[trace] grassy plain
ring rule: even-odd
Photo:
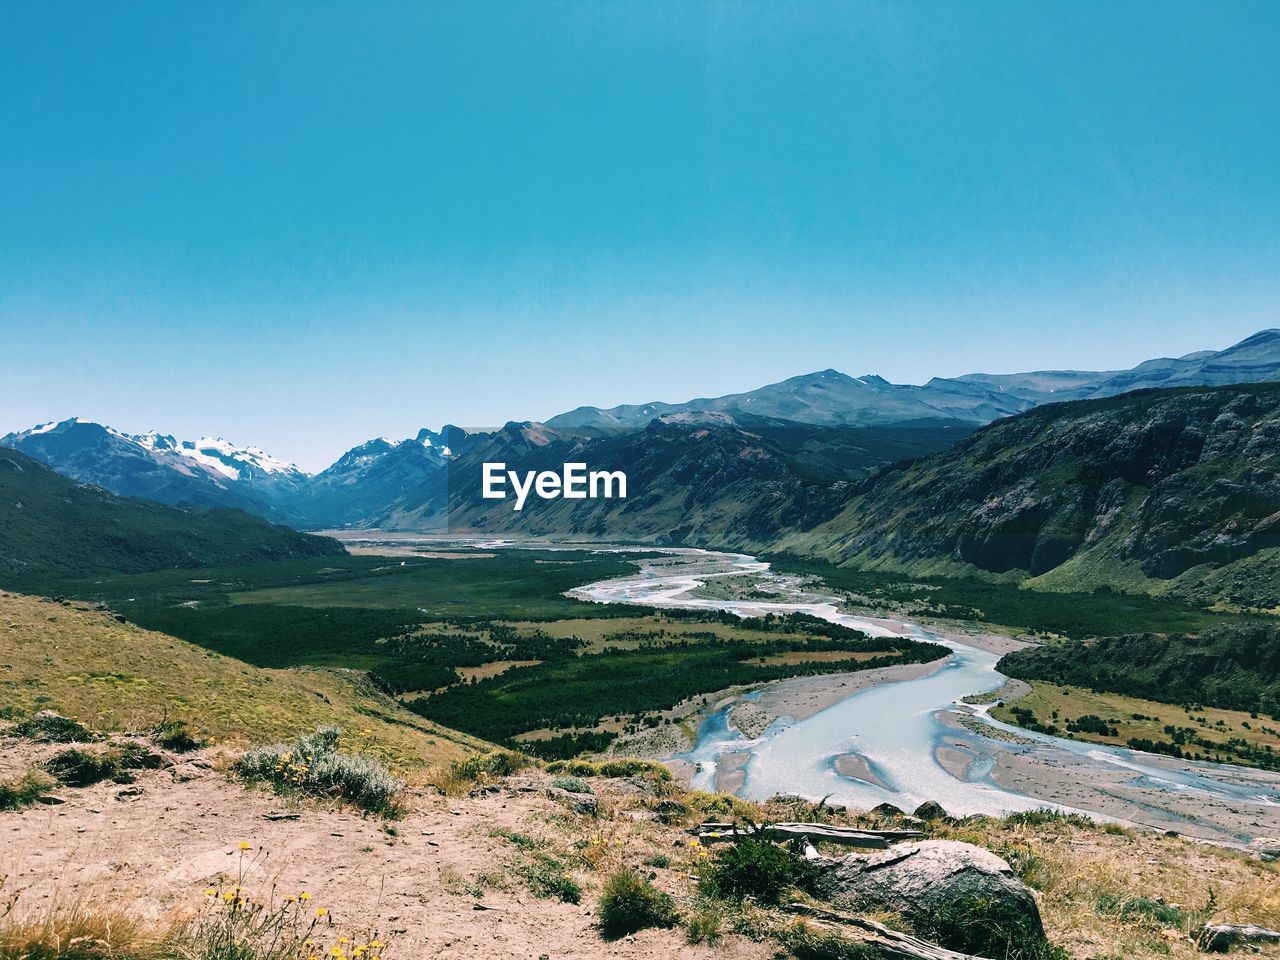
[[[1251,766],[1275,767],[1280,759],[1280,721],[1248,712],[1198,706],[1179,706],[1125,695],[1032,681],[1030,694],[993,709],[991,715],[1006,722],[1029,726],[1027,710],[1039,725],[1061,736],[1119,746],[1131,746],[1143,740],[1169,753],[1175,747],[1190,758],[1208,759]],[[1081,717],[1096,717],[1102,724],[1080,723]]]

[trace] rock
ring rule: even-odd
[[[1267,861],[1280,859],[1280,838],[1258,838],[1251,841],[1248,846],[1248,853],[1262,860]]]
[[[1280,931],[1273,930],[1253,925],[1207,924],[1201,934],[1199,941],[1201,949],[1211,952],[1225,952],[1240,944],[1280,943]]]
[[[838,861],[828,872],[830,899],[836,906],[853,911],[886,910],[900,913],[921,930],[930,930],[948,948],[973,953],[982,942],[966,938],[983,936],[984,928],[1015,929],[1023,936],[1043,940],[1043,927],[1033,892],[1015,876],[1009,864],[992,853],[971,844],[946,840],[924,840],[895,845],[888,850],[868,855],[854,855]]]
[[[595,795],[574,793],[558,787],[546,787],[546,796],[569,807],[578,813],[591,816],[597,815],[599,809],[598,800]]]
[[[890,818],[897,818],[905,816],[905,811],[890,803],[886,802],[878,805],[870,810],[870,813],[881,817]]]
[[[946,810],[936,801],[930,800],[919,805],[915,810],[913,815],[917,818],[927,821],[950,819]]]

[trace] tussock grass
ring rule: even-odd
[[[620,937],[650,927],[672,927],[678,921],[673,899],[633,870],[623,868],[609,877],[600,895],[597,910],[600,928],[607,937]]]
[[[208,739],[197,735],[191,731],[186,721],[176,720],[164,720],[152,729],[151,738],[157,745],[176,753],[186,753],[201,749],[209,745]]]
[[[21,809],[36,802],[40,797],[45,795],[56,786],[56,781],[41,771],[33,770],[20,775],[0,782],[0,811]]]
[[[66,786],[83,788],[107,780],[117,783],[131,783],[135,779],[133,771],[144,769],[154,769],[161,762],[159,758],[141,745],[131,742],[118,747],[111,747],[104,749],[72,747],[55,754],[45,765],[45,769]]]
[[[20,737],[43,743],[86,743],[96,741],[98,737],[81,724],[71,719],[50,711],[40,711],[33,716],[20,722],[15,726],[14,731]]]
[[[557,858],[544,853],[533,853],[530,857],[516,864],[515,871],[526,883],[531,893],[537,898],[554,898],[566,903],[577,904],[581,902],[582,888],[570,873],[566,864]]]

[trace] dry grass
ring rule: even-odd
[[[291,739],[322,725],[334,725],[367,741],[370,750],[395,769],[454,762],[486,746],[478,740],[432,724],[376,690],[353,671],[260,669],[160,633],[121,623],[84,605],[64,606],[49,600],[0,592],[0,659],[6,666],[0,685],[0,701],[21,717],[49,708],[98,730],[144,730],[167,720],[187,720],[192,728],[215,741],[240,747]]]
[[[52,904],[32,913],[22,912],[15,894],[0,904],[0,960],[154,960],[161,960],[162,932],[154,925],[141,920],[120,904]],[[0,877],[0,899],[4,896],[5,878]]]
[[[1205,922],[1254,923],[1274,928],[1280,925],[1280,865],[1260,862],[1238,852],[1162,835],[1049,817],[1026,823],[1015,817],[1004,821],[979,818],[951,827],[938,826],[938,834],[988,847],[1009,861],[1025,882],[1041,894],[1043,919],[1050,938],[1078,957],[1198,957],[1192,938]]]

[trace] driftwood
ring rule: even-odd
[[[706,822],[689,831],[703,841],[730,840],[743,834],[760,836],[775,840],[797,839],[824,842],[865,849],[887,850],[892,841],[920,838],[925,835],[920,832],[911,830],[875,830],[834,826],[825,824],[796,822],[776,823],[744,828],[730,823]]]
[[[883,957],[903,960],[981,960],[973,955],[959,953],[896,931],[868,919],[836,911],[798,903],[783,905],[785,911],[805,917],[818,928],[847,936],[855,942],[875,947]]]
[[[1253,925],[1215,924],[1207,924],[1198,940],[1202,949],[1214,952],[1226,952],[1236,945],[1243,943],[1280,943],[1280,931],[1272,930]]]

